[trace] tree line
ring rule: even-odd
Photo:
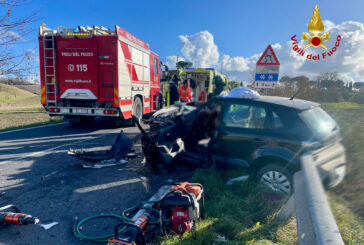
[[[299,92],[296,97],[299,98],[319,102],[354,102],[364,104],[364,82],[354,82],[352,81],[344,82],[338,73],[334,72],[329,73],[324,73],[319,75],[315,78],[311,79],[306,76],[295,76],[297,77],[283,76],[279,81],[280,86],[274,89],[268,90],[268,95],[282,96],[289,97],[299,90]]]

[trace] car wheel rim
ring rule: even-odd
[[[289,194],[291,191],[291,185],[288,179],[283,173],[276,171],[271,171],[264,173],[261,178],[260,181],[268,186],[273,190],[279,192],[281,192]]]

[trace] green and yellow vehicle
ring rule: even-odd
[[[223,82],[227,85],[228,83],[228,77],[220,73],[215,69],[211,68],[188,68],[185,70],[167,70],[168,74],[165,77],[164,81],[161,79],[161,84],[163,96],[167,101],[168,99],[168,94],[167,94],[169,86],[169,81],[174,75],[178,75],[179,79],[185,80],[190,79],[191,90],[193,98],[193,101],[198,101],[198,97],[201,92],[205,91],[208,93],[213,93],[214,89],[214,85],[213,81],[215,77],[220,77]],[[168,100],[165,104],[169,105]]]
[[[227,76],[220,73],[216,70],[212,68],[187,68],[187,69],[180,72],[180,76],[182,80],[189,79],[191,80],[191,90],[193,98],[193,101],[198,101],[198,96],[200,92],[205,91],[209,93],[212,93],[214,89],[214,85],[213,80],[216,77],[220,77],[223,82],[227,85],[228,83],[228,78]]]

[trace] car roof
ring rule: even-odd
[[[260,96],[259,98],[253,99],[234,98],[224,97],[219,97],[225,100],[233,99],[252,101],[257,101],[270,104],[275,104],[281,106],[288,107],[300,110],[305,110],[320,106],[320,104],[313,102],[299,99],[295,99],[291,100],[287,97],[267,96]]]

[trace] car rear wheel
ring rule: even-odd
[[[265,166],[259,170],[256,176],[256,179],[269,187],[273,190],[279,192],[287,194],[291,194],[293,191],[293,187],[292,174],[288,171],[277,164],[270,164]]]

